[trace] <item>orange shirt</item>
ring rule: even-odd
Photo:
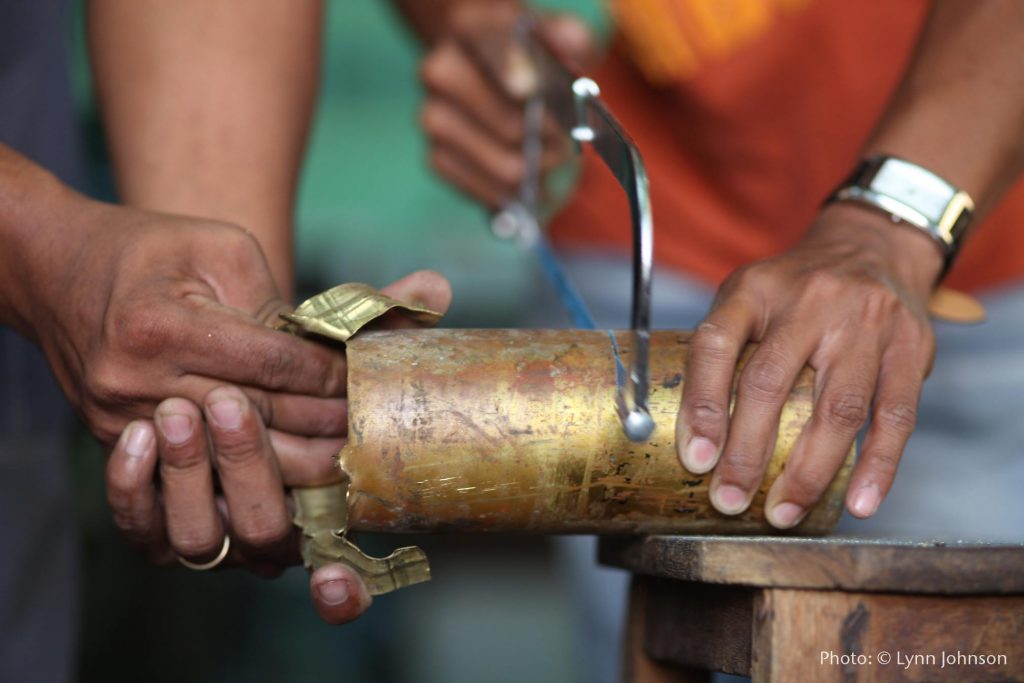
[[[865,140],[877,122],[906,67],[930,6],[925,0],[614,0],[611,5],[617,31],[610,54],[594,76],[607,103],[639,146],[650,177],[657,262],[716,283],[740,265],[776,254],[793,244],[806,231],[826,196],[852,171]],[[1024,182],[1018,182],[994,211],[974,230],[948,279],[950,286],[973,290],[1024,277]],[[597,159],[585,154],[579,189],[551,227],[555,243],[629,249],[628,212],[621,191]]]

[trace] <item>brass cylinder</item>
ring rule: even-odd
[[[631,443],[624,435],[616,411],[616,364],[607,332],[572,330],[474,330],[436,329],[362,333],[347,341],[350,439],[340,455],[340,466],[348,478],[348,527],[355,531],[404,532],[651,533],[772,533],[762,511],[766,492],[782,468],[812,410],[813,370],[804,368],[783,409],[776,443],[764,480],[748,511],[736,516],[725,516],[711,507],[708,496],[709,475],[691,474],[682,468],[675,452],[675,426],[683,383],[689,332],[667,331],[652,332],[650,355],[650,411],[657,426],[648,443]],[[797,529],[802,534],[827,534],[837,522],[854,456],[853,449],[822,500]],[[630,334],[618,333],[617,340],[624,364],[629,367]]]

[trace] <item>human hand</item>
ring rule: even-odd
[[[132,418],[151,417],[158,403],[168,396],[180,396],[200,405],[212,389],[227,382],[239,386],[270,427],[300,436],[337,436],[345,383],[344,356],[315,343],[279,333],[266,326],[291,307],[281,300],[257,242],[242,229],[223,223],[151,213],[77,198],[72,203],[74,211],[62,216],[62,233],[47,245],[51,267],[40,269],[31,284],[36,303],[31,307],[31,330],[46,354],[68,398],[102,444],[111,445]]]
[[[335,458],[345,439],[304,438],[265,428],[259,412],[242,391],[233,386],[219,386],[206,395],[201,408],[185,398],[170,398],[159,404],[153,420],[136,420],[126,427],[107,464],[107,493],[115,523],[130,544],[159,564],[171,563],[176,555],[199,565],[217,558],[229,536],[229,552],[222,566],[242,566],[262,576],[276,576],[286,567],[299,563],[300,532],[291,522],[294,515],[287,492],[290,487],[326,484],[339,479]],[[321,568],[311,576],[311,592],[317,612],[329,623],[344,623],[358,617],[370,604],[370,597],[358,576],[347,566],[338,564]],[[381,290],[395,299],[444,312],[450,303],[450,287],[438,274],[421,270]],[[410,319],[389,315],[385,322],[390,328],[415,325]],[[348,432],[344,405],[335,418],[340,436]]]
[[[863,518],[873,515],[892,484],[900,457],[912,430],[922,383],[931,370],[935,350],[934,337],[926,313],[929,295],[942,266],[941,254],[928,236],[911,228],[893,225],[887,216],[861,207],[837,204],[826,207],[804,239],[787,253],[737,270],[722,284],[711,312],[692,336],[677,431],[677,448],[684,467],[697,474],[714,470],[710,485],[711,504],[726,515],[744,512],[761,483],[776,437],[781,408],[805,362],[816,370],[813,415],[795,444],[786,466],[769,491],[765,505],[767,519],[774,527],[789,528],[799,523],[829,485],[869,415],[872,421],[849,484],[845,505],[853,515]],[[749,340],[760,344],[739,375],[734,407],[730,418],[730,396],[738,357]]]
[[[426,98],[421,110],[421,123],[429,142],[430,163],[436,172],[469,196],[491,209],[497,209],[517,194],[524,169],[522,143],[524,132],[523,105],[534,85],[525,57],[513,45],[513,30],[522,12],[521,3],[510,0],[485,3],[463,3],[452,10],[447,32],[432,46],[421,65],[421,78],[426,91]],[[542,30],[554,49],[574,68],[581,69],[594,62],[596,53],[595,41],[587,25],[571,15],[553,15],[543,19]],[[563,161],[567,150],[563,140],[548,126],[541,167],[550,169]]]

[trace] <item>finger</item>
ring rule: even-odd
[[[454,41],[445,41],[437,46],[423,61],[421,68],[421,80],[433,98],[450,102],[470,116],[475,124],[499,142],[512,149],[517,149],[521,143],[524,127],[522,103],[512,101],[503,91],[501,86],[488,77],[471,58],[460,44]]]
[[[245,557],[253,561],[276,558],[283,553],[292,528],[284,496],[283,485],[277,462],[262,422],[245,395],[237,387],[223,386],[210,391],[204,402],[204,411],[214,451],[214,457],[230,518],[234,539]]]
[[[902,454],[915,425],[918,402],[928,367],[922,367],[920,350],[907,348],[893,348],[884,356],[872,413],[872,419],[865,438],[861,454],[852,474],[847,496],[847,508],[855,517],[864,518],[874,515],[892,485]]]
[[[849,452],[859,431],[867,419],[879,372],[879,355],[876,340],[860,346],[846,349],[833,362],[818,369],[816,397],[812,417],[798,438],[784,470],[772,485],[765,502],[766,518],[776,528],[791,528],[800,522],[829,486]]]
[[[500,208],[516,193],[517,189],[506,185],[484,175],[469,159],[449,147],[435,145],[431,151],[431,165],[437,174],[471,199],[476,201],[492,211]]]
[[[257,388],[241,386],[240,388],[259,412],[264,424],[297,435],[311,437],[341,437],[347,433],[347,400],[342,398],[327,398],[266,391]],[[221,380],[190,374],[177,379],[160,390],[186,399],[196,404],[201,404],[209,392],[225,383]],[[146,399],[140,394],[134,401],[124,403],[122,413],[134,417],[153,416],[157,403]]]
[[[181,372],[271,391],[325,397],[339,397],[344,395],[346,368],[343,355],[322,345],[268,328],[253,318],[213,302],[208,302],[165,323],[160,349],[174,348]]]
[[[444,314],[449,308],[452,297],[451,285],[445,277],[437,272],[426,270],[420,270],[412,273],[382,288],[381,292],[403,303],[426,308]]]
[[[783,324],[769,330],[740,373],[727,441],[709,486],[712,504],[724,514],[737,514],[747,509],[762,481],[775,444],[782,407],[789,395],[797,377],[816,343],[815,334],[801,333],[792,326]]]
[[[283,483],[286,487],[316,486],[340,481],[341,477],[337,457],[346,439],[307,438],[269,429],[268,438],[277,457]]]
[[[725,443],[728,426],[730,398],[732,392],[733,376],[738,358],[750,336],[755,324],[755,312],[743,297],[729,295],[713,309],[691,337],[687,352],[684,387],[676,430],[677,453],[684,467],[695,474],[712,470]]]
[[[170,560],[172,556],[166,537],[162,514],[154,480],[158,459],[153,424],[145,420],[138,420],[128,424],[116,444],[108,460],[105,473],[107,498],[115,525],[131,546],[147,554],[152,561],[163,563]]]
[[[526,167],[519,146],[503,144],[456,105],[446,99],[434,98],[427,101],[421,112],[422,127],[435,146],[449,148],[464,159],[472,159],[474,167],[488,179],[489,184],[503,189],[508,196],[513,195],[521,180]]]
[[[302,559],[300,546],[302,537],[301,530],[293,526],[287,538],[282,541],[272,556],[255,556],[250,549],[235,541],[239,537],[232,524],[229,507],[224,495],[217,495],[215,501],[227,533],[232,539],[228,555],[218,568],[242,567],[251,573],[262,578],[277,578],[289,567],[301,565]],[[289,516],[294,518],[294,509],[289,505]]]
[[[493,0],[487,3],[461,3],[452,12],[449,23],[451,35],[480,68],[490,75],[508,97],[521,100],[532,92],[536,84],[536,77],[522,69],[523,63],[515,39],[515,25],[522,15],[522,7],[517,2],[506,0]]]
[[[372,603],[372,599],[358,575],[348,566],[341,564],[332,564],[320,568],[313,573],[310,580],[312,602],[322,620],[330,624],[343,624],[353,621],[369,608]]]
[[[263,391],[245,387],[240,387],[259,412],[264,424],[268,427],[300,436],[337,438],[347,435],[348,419],[348,405],[346,399],[334,398],[323,398]],[[210,385],[206,393],[220,383]]]
[[[215,496],[212,465],[200,410],[190,401],[179,398],[172,398],[160,403],[155,414],[156,436],[160,461],[160,473],[168,536],[174,550],[179,556],[196,563],[207,563],[218,555],[224,543],[225,530],[214,500]]]

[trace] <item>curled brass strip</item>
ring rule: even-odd
[[[399,310],[415,321],[429,326],[440,320],[442,314],[427,308],[405,304],[380,293],[369,285],[358,283],[349,283],[340,285],[314,296],[301,304],[290,314],[282,314],[283,323],[278,328],[296,334],[315,334],[340,342],[345,342],[365,326],[393,310]]]
[[[379,595],[430,580],[430,567],[425,553],[418,547],[399,548],[385,558],[375,558],[367,555],[347,538],[347,481],[323,486],[292,489],[297,512],[293,522],[302,530],[301,551],[305,567],[313,571],[327,564],[340,562],[349,566],[360,575],[370,595]],[[442,315],[426,308],[403,304],[362,283],[351,283],[338,286],[315,296],[299,305],[292,314],[282,314],[283,321],[278,328],[296,335],[312,334],[345,343],[362,328],[391,311],[397,310],[423,324],[434,324]]]

